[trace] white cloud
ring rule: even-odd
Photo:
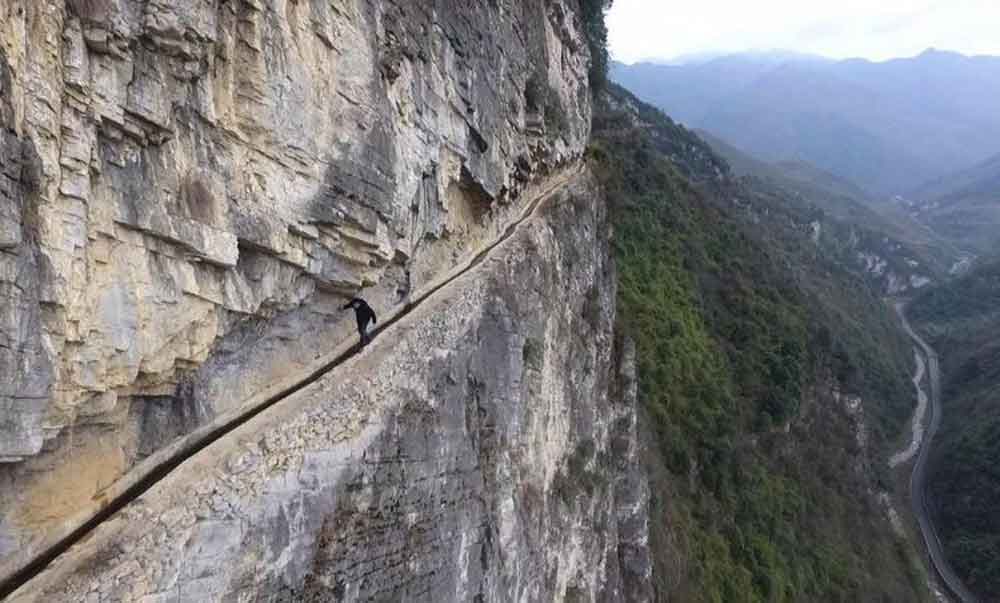
[[[1000,0],[839,0],[819,2],[812,0],[615,0],[608,17],[610,50],[615,59],[627,62],[651,58],[669,58],[692,53],[779,49],[818,54],[836,58],[863,57],[875,60],[914,55],[929,47],[972,54],[1000,54]]]

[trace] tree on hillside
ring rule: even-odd
[[[581,0],[581,7],[585,30],[591,55],[591,64],[589,76],[591,89],[596,92],[602,90],[606,83],[609,60],[609,54],[607,48],[607,28],[605,22],[605,12],[610,9],[613,0]]]

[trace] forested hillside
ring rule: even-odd
[[[982,264],[969,273],[945,285],[929,290],[914,300],[908,312],[912,320],[939,352],[943,365],[943,403],[942,428],[933,448],[929,485],[936,516],[935,521],[951,564],[970,588],[988,601],[1000,597],[1000,512],[1000,472],[996,463],[1000,456],[1000,315],[1000,261],[994,260]]]
[[[814,210],[800,207],[781,192],[733,179],[727,166],[702,140],[616,86],[596,104],[590,158],[612,202],[619,281],[619,318],[637,344],[640,396],[648,418],[653,496],[651,516],[658,594],[663,601],[925,600],[923,572],[908,543],[896,537],[874,495],[882,475],[879,457],[885,442],[898,433],[912,406],[913,394],[907,380],[912,355],[887,309],[835,250],[823,249],[809,233]]]
[[[919,220],[931,229],[950,239],[954,244],[977,254],[987,254],[995,253],[1000,243],[1000,153],[988,160],[969,168],[933,181],[922,186],[907,195],[903,204],[915,219]]]
[[[761,160],[706,132],[698,133],[732,168],[734,174],[763,181],[759,184],[768,189],[780,191],[794,206],[815,208],[834,220],[820,222],[826,229],[827,241],[855,250],[859,254],[855,259],[876,280],[881,280],[886,291],[896,294],[917,284],[944,279],[949,270],[964,254],[959,248],[891,204],[878,204],[862,189],[853,183],[803,161],[768,162]]]

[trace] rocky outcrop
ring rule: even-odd
[[[439,290],[382,333],[364,351],[203,451],[163,480],[15,594],[11,601],[183,601],[248,600],[291,601],[387,600],[513,601],[518,600],[648,600],[650,591],[645,482],[637,461],[634,349],[614,336],[615,273],[609,254],[609,227],[591,179],[584,174],[545,201],[536,213],[476,267]]]
[[[33,185],[31,169],[32,146],[19,138],[15,129],[15,107],[11,101],[12,75],[10,68],[0,57],[0,298],[2,302],[0,314],[0,463],[20,458],[20,454],[38,450],[43,440],[42,424],[39,418],[44,415],[54,374],[53,360],[41,337],[42,308],[39,297],[40,280],[38,242],[30,229],[36,218],[25,198]]]
[[[417,289],[479,252],[482,242],[504,229],[523,206],[522,191],[531,181],[581,156],[589,131],[588,56],[575,0],[485,2],[362,0],[6,0],[0,7],[0,337],[0,565],[30,554],[45,535],[66,528],[67,517],[98,498],[143,458],[226,412],[354,336],[351,319],[338,311],[344,297],[361,290],[377,309],[398,307]]]

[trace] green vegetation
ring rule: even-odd
[[[952,240],[956,245],[979,254],[989,254],[994,253],[1000,240],[1000,153],[971,168],[949,175],[928,184],[906,196],[914,200],[917,219],[942,235]]]
[[[604,18],[604,12],[610,9],[614,0],[581,0],[582,17],[591,57],[591,62],[589,78],[591,88],[595,93],[601,90],[606,86],[609,61],[609,54],[607,48],[607,29]]]
[[[908,315],[941,355],[944,386],[942,426],[933,448],[929,476],[929,488],[936,512],[935,522],[951,564],[971,589],[989,601],[1000,595],[1000,510],[1000,469],[997,464],[1000,452],[1000,338],[1000,260],[985,263],[954,281],[927,291],[911,303]]]
[[[728,168],[701,140],[614,85],[595,107],[591,164],[605,187],[613,213],[622,328],[636,341],[640,392],[652,440],[652,534],[658,595],[661,600],[692,601],[919,600],[926,598],[919,566],[908,546],[898,541],[869,492],[879,475],[869,461],[885,440],[897,434],[913,404],[907,379],[910,352],[884,305],[830,253],[817,249],[806,233],[810,209],[799,209],[775,191],[751,189],[728,177]],[[859,446],[856,420],[833,394],[833,389],[864,397],[870,449]]]

